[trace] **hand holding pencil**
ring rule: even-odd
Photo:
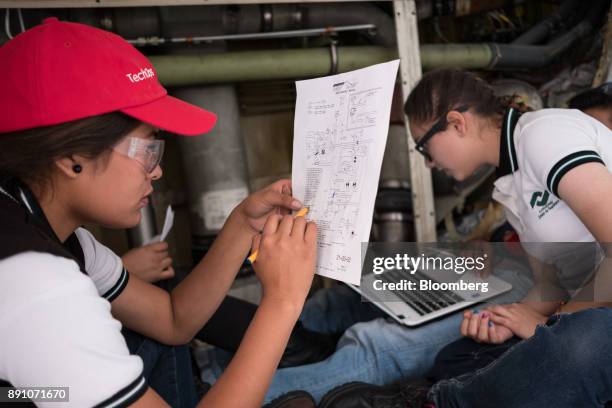
[[[317,246],[317,228],[315,222],[309,222],[302,216],[272,214],[268,218],[261,234],[254,236],[251,249],[254,254],[257,250],[257,260],[253,264],[253,268],[262,286],[262,302],[274,303],[283,308],[288,307],[298,314],[301,308],[310,288],[315,269]]]
[[[282,179],[266,187],[251,194],[237,206],[233,213],[236,217],[241,219],[247,228],[247,233],[259,234],[263,229],[267,219],[274,214],[284,215],[302,208],[303,204],[292,196],[291,191],[291,181],[287,179]]]
[[[308,212],[308,208],[304,207],[298,211],[295,215],[295,217],[304,217]],[[255,262],[256,259],[258,255],[259,251],[257,249],[255,250],[254,250],[248,258],[248,259],[251,263]]]

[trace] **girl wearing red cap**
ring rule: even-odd
[[[0,198],[0,379],[14,386],[69,387],[68,406],[166,406],[156,390],[167,392],[173,406],[190,406],[191,401],[179,374],[160,364],[178,359],[174,345],[186,344],[214,312],[228,290],[248,251],[255,248],[260,252],[254,266],[264,290],[261,303],[238,352],[227,370],[198,406],[248,407],[260,405],[309,289],[313,275],[316,249],[316,226],[302,218],[283,214],[301,207],[301,203],[283,192],[290,188],[290,181],[280,181],[248,197],[233,211],[208,254],[170,294],[129,274],[118,257],[80,226],[89,223],[116,228],[132,227],[140,221],[140,209],[147,204],[153,181],[160,178],[163,141],[156,139],[158,129],[185,135],[198,135],[211,129],[216,119],[214,114],[167,96],[148,60],[120,37],[88,26],[48,19],[45,23],[21,34],[0,49]],[[139,344],[138,357],[130,354],[121,330],[122,326],[150,340]],[[37,400],[40,406],[54,406],[51,401]],[[163,383],[168,378],[177,383]]]

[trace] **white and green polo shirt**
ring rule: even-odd
[[[599,163],[612,171],[612,131],[598,121],[578,110],[560,109],[546,109],[522,114],[511,108],[506,114],[503,122],[500,149],[500,165],[498,169],[493,198],[504,205],[508,221],[514,227],[523,243],[570,242],[595,242],[594,237],[566,203],[558,197],[558,187],[561,180],[568,171],[583,164],[594,162]],[[559,254],[549,253],[537,257],[549,264]]]

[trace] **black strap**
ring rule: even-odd
[[[29,251],[47,252],[74,260],[78,265],[81,271],[86,275],[84,253],[75,233],[71,234],[65,242],[61,242],[50,225],[35,196],[26,184],[17,179],[4,176],[0,180],[0,188],[4,193],[0,195],[0,225],[4,226],[0,239],[0,260],[19,253]]]

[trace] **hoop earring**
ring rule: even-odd
[[[82,172],[82,166],[78,164],[74,164],[72,168],[75,173],[77,173],[77,174]]]

